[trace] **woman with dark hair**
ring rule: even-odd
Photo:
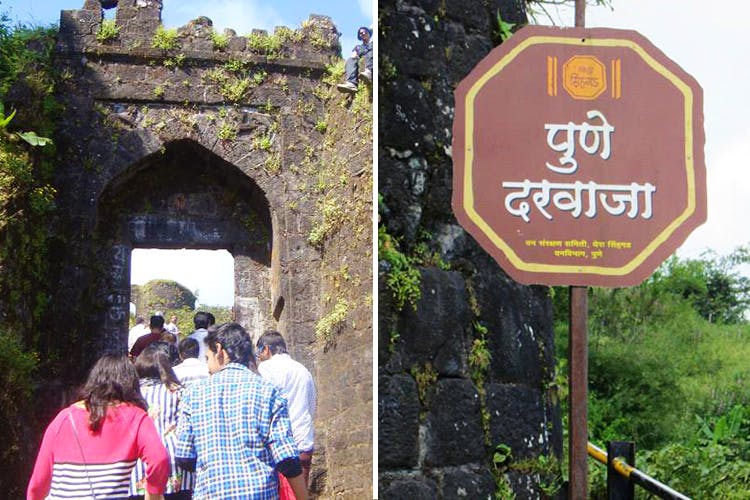
[[[169,458],[152,421],[146,412],[147,405],[139,390],[138,375],[126,355],[106,354],[99,359],[92,369],[82,392],[82,400],[60,411],[45,431],[27,491],[27,500],[92,497],[98,500],[119,499],[127,496],[130,474],[138,458],[146,462],[146,499],[161,499],[169,472]]]
[[[174,454],[176,439],[177,415],[181,385],[172,368],[168,343],[159,341],[151,344],[144,349],[135,360],[135,368],[140,380],[140,391],[148,405],[148,413],[153,421],[170,458],[171,471],[165,491],[165,499],[180,500],[187,500],[191,499],[192,475],[175,467]],[[145,465],[139,461],[131,473],[130,492],[131,497],[143,498],[147,486]]]

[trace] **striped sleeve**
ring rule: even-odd
[[[147,482],[146,489],[149,493],[156,494],[163,493],[165,488],[170,469],[169,457],[152,420],[148,415],[144,413],[140,420],[137,436],[137,444],[140,456],[146,464],[146,476]]]

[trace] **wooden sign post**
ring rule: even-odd
[[[571,395],[571,498],[585,498],[586,483],[587,317],[586,286],[625,287],[642,283],[706,218],[706,201],[702,90],[696,81],[640,34],[626,30],[526,26],[492,51],[456,87],[453,132],[453,210],[459,222],[512,278],[523,284],[571,285],[570,379]]]

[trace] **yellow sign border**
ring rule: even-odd
[[[463,207],[470,219],[479,227],[495,246],[499,248],[516,268],[523,271],[543,273],[586,273],[610,276],[622,276],[631,273],[647,259],[681,225],[694,213],[696,206],[696,195],[694,163],[692,154],[693,144],[693,123],[692,119],[693,93],[689,86],[646,52],[643,48],[634,41],[614,38],[590,39],[583,40],[574,37],[532,36],[520,43],[494,65],[471,86],[464,100],[466,112],[465,125]],[[479,92],[489,80],[500,72],[524,50],[534,45],[551,44],[564,45],[615,47],[624,47],[633,50],[650,66],[674,85],[685,97],[685,149],[688,203],[686,209],[647,245],[643,250],[624,266],[614,267],[575,265],[543,264],[523,261],[514,251],[490,226],[474,209],[473,177],[472,173],[474,134],[474,101]]]

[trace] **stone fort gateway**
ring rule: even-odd
[[[234,259],[234,317],[256,337],[267,327],[281,331],[288,340],[292,356],[304,363],[315,377],[319,395],[312,491],[321,498],[366,498],[372,495],[372,253],[372,104],[337,93],[326,80],[329,65],[340,60],[339,33],[329,17],[313,15],[296,30],[285,28],[239,36],[229,29],[218,37],[209,18],[201,17],[180,28],[171,39],[161,25],[162,0],[86,1],[80,10],[62,11],[55,60],[59,82],[57,96],[64,108],[56,138],[59,159],[56,166],[57,214],[52,224],[59,245],[54,251],[57,280],[50,306],[56,333],[47,343],[75,342],[59,378],[49,380],[50,405],[60,403],[60,392],[80,380],[98,352],[125,346],[129,319],[131,251],[138,248],[227,250]],[[103,30],[105,10],[115,9],[111,37]]]

